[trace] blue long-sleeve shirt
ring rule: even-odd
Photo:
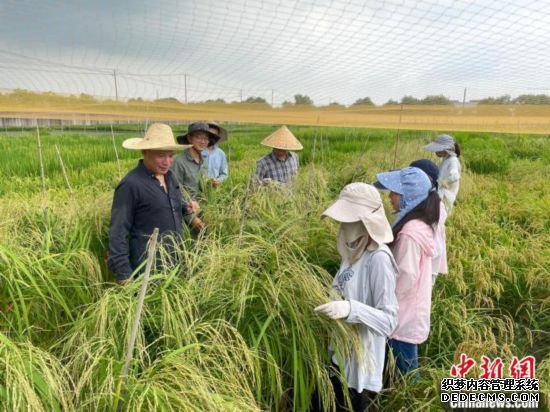
[[[216,145],[212,152],[208,151],[206,148],[202,153],[203,158],[208,164],[208,177],[218,179],[221,183],[228,178],[228,164],[226,156],[222,149],[217,146]]]
[[[148,170],[141,159],[137,166],[122,179],[115,190],[111,213],[111,219],[109,235],[109,255],[107,263],[111,271],[115,273],[118,280],[124,280],[129,278],[134,270],[145,260],[147,243],[155,227],[159,227],[159,236],[174,235],[183,236],[182,222],[184,215],[188,216],[187,205],[184,201],[177,179],[171,171],[166,172],[165,178],[167,192],[161,187],[160,182],[152,172]]]

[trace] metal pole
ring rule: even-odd
[[[116,69],[113,69],[114,82],[115,90],[116,101],[118,101],[118,88],[117,84]]]
[[[187,75],[185,72],[184,77],[184,82],[185,98],[185,104],[189,103],[188,102],[187,87]]]

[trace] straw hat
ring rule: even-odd
[[[342,223],[349,223],[361,221],[367,230],[371,238],[380,245],[384,243],[389,243],[393,241],[393,237],[392,230],[385,214],[381,197],[378,191],[372,186],[368,184],[358,182],[346,185],[341,192],[337,201],[324,211],[322,215],[330,217],[335,220]]]
[[[302,150],[303,148],[302,144],[299,141],[286,126],[283,126],[277,130],[263,140],[261,144],[265,146],[277,149],[293,151]]]
[[[186,149],[190,145],[180,145],[175,142],[174,136],[171,127],[165,124],[159,123],[153,123],[148,128],[143,138],[130,138],[125,140],[122,144],[123,148],[134,150],[146,150],[169,151],[181,150]]]

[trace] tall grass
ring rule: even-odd
[[[110,205],[119,174],[109,129],[91,130],[85,134],[41,130],[48,182],[49,220],[45,226],[40,209],[39,172],[32,133],[0,137],[0,145],[15,152],[0,151],[0,214],[0,322],[5,360],[0,386],[3,410],[110,410],[118,404],[124,410],[307,410],[312,393],[318,390],[328,406],[334,405],[327,370],[329,341],[344,353],[356,343],[354,327],[339,321],[329,321],[314,314],[312,308],[328,300],[331,281],[340,261],[335,246],[336,224],[319,218],[325,207],[336,198],[343,185],[351,181],[373,182],[376,173],[393,167],[395,131],[296,127],[292,129],[306,147],[300,155],[302,170],[292,192],[270,188],[249,192],[246,183],[256,159],[269,151],[257,143],[275,127],[235,125],[224,149],[230,158],[230,180],[217,190],[209,189],[202,204],[208,231],[196,241],[188,239],[180,246],[180,260],[158,268],[151,280],[128,381],[120,388],[121,369],[139,284],[120,289],[104,266]],[[439,385],[462,351],[478,359],[482,354],[505,359],[533,354],[537,359],[542,393],[548,396],[550,304],[547,291],[550,283],[549,169],[549,142],[538,137],[459,133],[455,135],[463,147],[464,171],[459,199],[447,227],[450,273],[439,277],[433,292],[432,330],[428,341],[421,346],[421,381],[397,380],[376,400],[379,410],[440,410]],[[396,161],[397,168],[429,155],[421,149],[434,133],[401,131]],[[69,196],[54,151],[55,143],[61,148],[75,196]],[[505,158],[509,167],[483,171],[471,162]],[[120,151],[124,171],[133,168],[140,153]],[[136,133],[114,129],[117,143]]]

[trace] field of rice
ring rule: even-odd
[[[135,166],[140,153],[121,149],[123,139],[142,136],[144,125],[116,125],[112,136],[109,125],[75,129],[39,129],[45,186],[42,181],[36,129],[0,129],[0,409],[14,411],[261,411],[306,411],[316,389],[330,406],[334,402],[327,370],[329,338],[339,342],[344,349],[355,342],[353,325],[325,319],[312,311],[314,307],[329,300],[330,284],[340,262],[335,243],[337,224],[318,217],[346,184],[353,181],[373,182],[376,172],[402,167],[419,158],[432,158],[422,147],[436,132],[401,130],[396,148],[396,130],[291,126],[305,148],[300,154],[301,170],[293,194],[274,190],[247,191],[247,182],[257,159],[269,150],[258,143],[277,126],[230,125],[230,138],[222,147],[229,159],[230,179],[218,189],[210,189],[203,205],[207,230],[201,238],[183,243],[180,262],[151,275],[128,378],[121,380],[125,352],[135,310],[139,281],[123,288],[116,285],[104,262],[113,191],[120,178]],[[431,334],[420,348],[420,380],[393,378],[377,400],[378,410],[393,411],[442,410],[440,384],[463,353],[477,359],[501,357],[507,366],[513,357],[535,356],[537,377],[540,381],[541,411],[550,405],[550,168],[550,138],[541,135],[458,132],[453,134],[462,147],[463,173],[458,201],[447,225],[449,275],[440,276],[434,288]]]

